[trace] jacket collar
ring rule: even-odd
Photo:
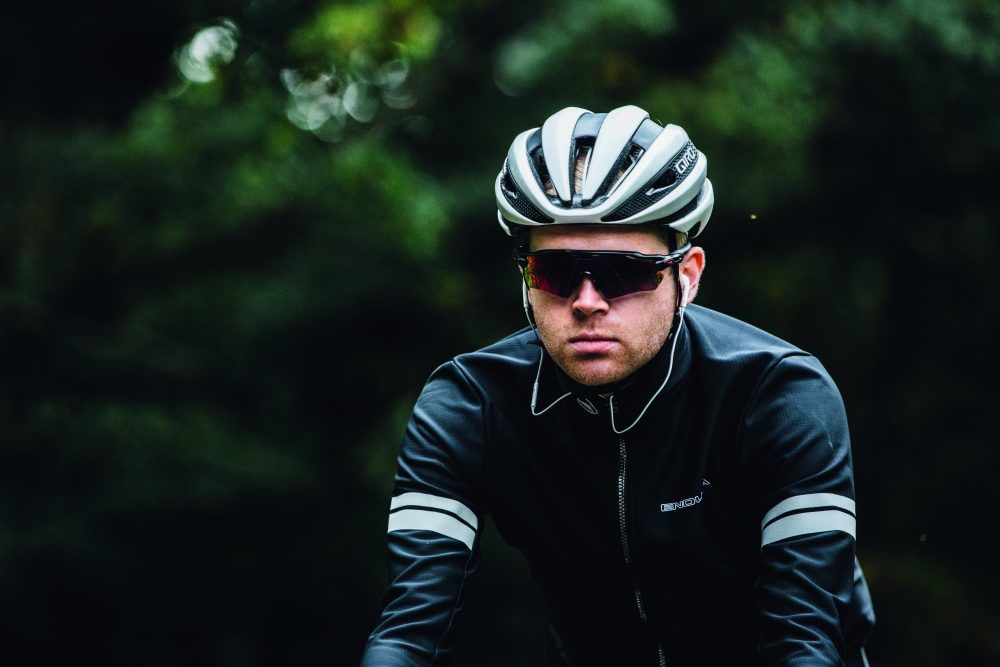
[[[691,344],[687,326],[682,319],[677,331],[676,349],[674,335],[669,336],[654,358],[627,378],[613,385],[591,387],[579,384],[567,376],[552,360],[540,342],[535,341],[543,349],[534,411],[537,416],[558,402],[567,401],[571,403],[570,409],[602,415],[609,420],[609,427],[619,433],[623,433],[673,391],[685,378],[691,363]],[[614,409],[613,427],[610,420],[612,405]]]

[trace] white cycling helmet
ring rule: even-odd
[[[528,130],[515,137],[495,185],[499,224],[509,236],[519,237],[528,229],[558,224],[665,225],[684,235],[695,236],[707,225],[714,203],[713,189],[707,177],[707,158],[695,148],[682,128],[675,125],[659,126],[643,109],[629,105],[599,115],[577,107],[567,107],[549,117],[541,127]]]

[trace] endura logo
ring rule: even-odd
[[[701,502],[704,495],[704,490],[702,492],[692,497],[681,500],[676,502],[664,503],[660,505],[661,512],[668,512],[691,507]],[[711,486],[707,479],[702,479],[702,486]]]
[[[704,492],[701,492],[696,496],[688,498],[675,502],[661,504],[660,508],[662,512],[667,512],[689,507],[693,506],[701,502]]]

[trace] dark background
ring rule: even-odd
[[[528,2],[396,0],[387,2],[120,0],[95,7],[45,2],[6,6],[2,23],[0,151],[0,657],[5,664],[232,665],[353,664],[359,657],[385,583],[384,532],[396,450],[410,407],[431,369],[455,354],[482,346],[524,325],[517,277],[496,220],[491,185],[513,136],[568,104],[599,111],[634,102],[660,121],[682,124],[708,157],[718,204],[702,241],[709,257],[699,302],[756,324],[818,355],[843,390],[852,429],[859,510],[859,549],[879,618],[868,652],[874,665],[991,665],[1000,662],[996,389],[998,161],[1000,157],[1000,5],[992,1],[666,2],[647,0]],[[456,665],[537,664],[543,655],[544,611],[520,560],[487,528],[483,565],[457,645]]]

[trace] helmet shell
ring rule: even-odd
[[[567,107],[550,116],[541,127],[524,131],[515,138],[495,183],[499,224],[509,236],[534,227],[570,224],[598,224],[621,225],[656,224],[670,227],[677,232],[693,236],[701,232],[709,220],[714,202],[713,188],[707,177],[707,158],[691,143],[686,132],[676,125],[659,126],[643,109],[631,105],[598,114],[576,107]]]

